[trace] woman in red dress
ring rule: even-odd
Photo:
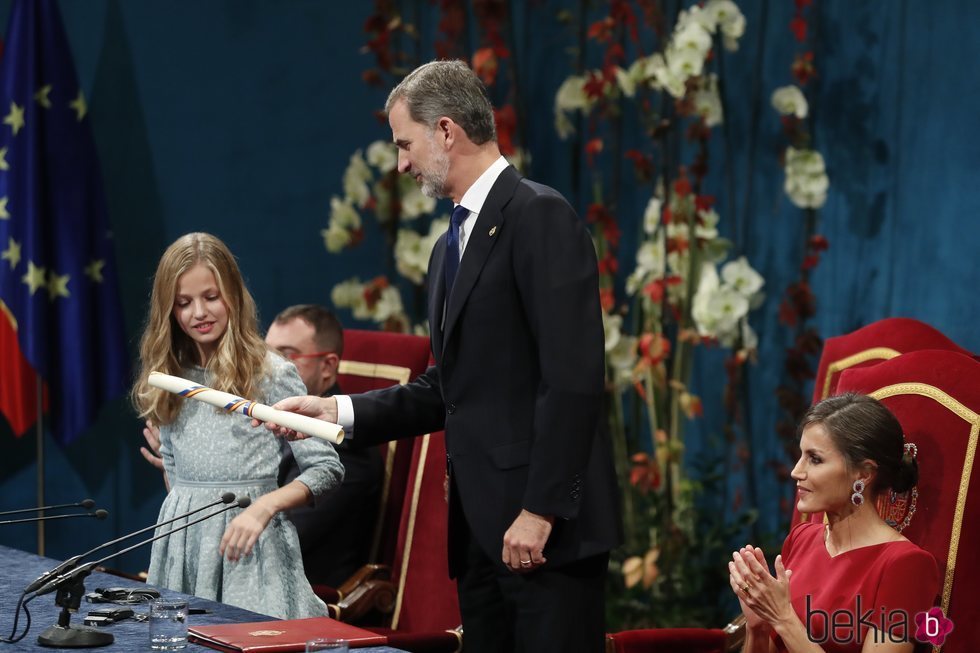
[[[810,408],[801,425],[801,457],[791,473],[798,486],[798,511],[805,513],[826,512],[826,524],[808,522],[794,526],[775,560],[773,576],[760,548],[747,546],[734,553],[729,566],[731,586],[738,597],[747,622],[744,652],[788,652],[910,653],[917,644],[915,616],[933,606],[941,583],[935,559],[887,524],[874,507],[881,492],[904,492],[917,482],[917,465],[896,418],[874,398],[855,394],[846,394],[826,399]]]

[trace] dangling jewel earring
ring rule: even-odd
[[[853,493],[851,496],[851,501],[854,506],[861,506],[864,502],[863,492],[865,489],[865,481],[861,479],[856,479],[852,485]]]

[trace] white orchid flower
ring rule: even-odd
[[[330,208],[329,229],[340,228],[347,230],[358,229],[361,225],[361,218],[349,199],[342,199],[335,196],[330,199]]]
[[[660,53],[656,53],[647,60],[646,71],[647,76],[653,80],[653,85],[658,88],[665,90],[673,97],[678,98],[683,97],[686,91],[685,83],[686,77],[679,77],[673,73],[668,66],[665,57]]]
[[[713,209],[708,209],[697,212],[701,222],[695,226],[695,237],[706,240],[712,240],[718,237],[717,225],[720,219],[718,213]]]
[[[636,365],[638,356],[637,351],[637,343],[638,339],[634,336],[621,335],[613,349],[607,351],[607,360],[613,372],[613,384],[618,388],[623,388],[632,382],[632,372]]]
[[[710,263],[702,263],[697,289],[692,300],[692,306],[691,313],[699,334],[703,336],[715,336],[717,321],[716,316],[711,312],[710,304],[712,297],[719,291],[720,283],[718,275],[714,265]]]
[[[829,179],[825,171],[825,165],[822,155],[815,150],[803,149],[788,147],[785,156],[785,169],[786,177],[784,185],[784,190],[795,205],[801,208],[819,208],[825,203],[829,186]]]
[[[379,140],[372,143],[368,146],[366,155],[367,163],[374,167],[384,174],[389,173],[397,167],[397,150],[393,143]]]
[[[696,112],[703,117],[707,126],[712,127],[719,125],[723,122],[723,110],[718,88],[718,80],[716,74],[712,74],[706,77],[705,81],[693,96],[694,103]]]
[[[668,70],[671,76],[682,83],[691,77],[699,76],[702,72],[704,64],[704,54],[693,48],[686,48],[671,42],[665,52],[665,58]],[[703,28],[697,27],[703,34]]]
[[[618,315],[613,315],[603,311],[602,315],[605,340],[605,350],[607,354],[613,350],[618,344],[621,338],[621,334],[622,316]]]
[[[419,186],[410,177],[406,176],[402,178],[409,180],[412,184],[406,184],[399,187],[403,194],[400,199],[402,212],[401,216],[406,219],[411,220],[435,210],[436,204],[436,200],[423,194]]]
[[[403,305],[398,288],[390,285],[381,290],[379,299],[374,305],[371,317],[376,321],[380,323],[386,321],[390,318],[399,316],[404,313]]]
[[[563,81],[556,94],[555,101],[555,106],[556,110],[568,111],[588,109],[591,103],[585,92],[585,78],[582,76],[570,76]]]
[[[364,284],[356,277],[354,277],[335,285],[331,292],[331,301],[334,306],[346,308],[352,308],[358,301],[363,299]]]
[[[736,333],[738,326],[738,321],[748,313],[749,307],[748,301],[742,294],[727,286],[723,286],[708,298],[706,310],[713,317],[716,327],[716,335]]]
[[[751,266],[746,257],[742,256],[725,264],[721,270],[721,277],[725,284],[748,299],[761,290],[764,284],[764,278],[755,270]]]
[[[399,229],[394,249],[394,253],[397,271],[418,286],[423,283],[427,267],[426,263],[420,264],[422,244],[422,238],[418,232],[410,229]]]
[[[725,48],[730,51],[738,50],[738,41],[744,34],[746,26],[746,21],[745,17],[737,5],[731,0],[709,0],[704,8],[704,12],[713,15],[722,34]]]
[[[644,232],[647,234],[653,234],[657,229],[660,223],[662,211],[662,200],[654,195],[649,201],[643,215]]]
[[[645,241],[640,247],[637,252],[636,262],[638,269],[642,269],[646,274],[655,277],[660,277],[664,275],[665,271],[665,250],[662,233],[657,238]]]
[[[793,115],[799,119],[804,119],[808,114],[808,104],[806,99],[800,88],[794,85],[788,85],[776,89],[772,94],[771,103],[774,108],[782,115]]]

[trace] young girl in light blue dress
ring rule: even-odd
[[[162,521],[215,501],[225,491],[252,498],[250,507],[228,511],[153,543],[148,583],[281,618],[300,618],[327,614],[325,604],[315,596],[305,576],[297,533],[282,511],[311,502],[341,482],[344,470],[332,445],[313,438],[289,443],[302,472],[293,482],[277,487],[277,473],[281,456],[280,442],[264,429],[252,427],[246,418],[148,386],[147,379],[151,370],[179,376],[209,387],[268,404],[290,396],[306,394],[305,386],[292,363],[269,351],[258,332],[256,307],[232,254],[220,240],[210,234],[192,233],[180,238],[164,252],[155,275],[147,323],[141,342],[141,369],[132,396],[142,418],[159,426],[162,458],[169,490],[158,517]],[[201,513],[158,530],[162,532],[207,513]]]

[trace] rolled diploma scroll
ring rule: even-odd
[[[198,400],[229,412],[236,412],[264,422],[271,422],[337,444],[344,440],[344,432],[341,426],[322,420],[290,412],[275,409],[269,406],[206,387],[186,379],[157,372],[150,372],[148,379],[149,385],[184,397]]]

